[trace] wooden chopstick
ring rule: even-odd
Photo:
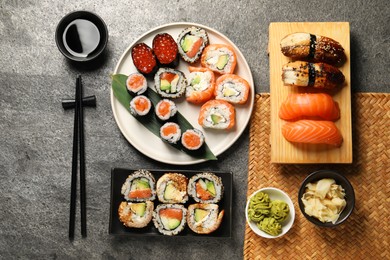
[[[79,119],[79,104],[78,106],[79,100],[79,83],[80,79],[79,76],[76,80],[76,90],[75,99],[76,103],[74,121],[73,143],[72,160],[72,164],[71,187],[70,209],[69,228],[69,239],[73,240],[74,236],[75,221],[76,205],[76,198],[77,184],[78,152],[78,141]]]
[[[82,237],[86,237],[87,233],[86,220],[86,189],[85,166],[85,160],[84,131],[83,108],[83,101],[82,103],[83,93],[81,77],[79,75],[79,94],[78,98],[79,110],[78,109],[79,115],[79,127],[80,161],[80,204],[81,226],[81,233]]]

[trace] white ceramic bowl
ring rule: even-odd
[[[289,196],[286,193],[279,189],[270,187],[265,187],[267,188],[262,188],[254,192],[248,199],[245,210],[246,219],[249,226],[253,232],[262,237],[267,238],[277,238],[282,236],[288,232],[292,226],[294,222],[295,216],[295,211],[293,203]],[[286,220],[282,222],[282,233],[276,236],[273,236],[259,229],[254,221],[250,220],[248,216],[248,210],[250,199],[259,192],[263,192],[269,195],[271,200],[281,200],[287,203],[289,207],[290,212]]]

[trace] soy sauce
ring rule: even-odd
[[[71,55],[78,57],[86,57],[94,51],[98,47],[100,40],[100,33],[97,26],[89,20],[83,19],[76,19],[69,24],[65,29],[63,35],[63,42],[66,49]]]

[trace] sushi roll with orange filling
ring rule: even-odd
[[[209,41],[207,33],[204,29],[196,27],[188,27],[181,32],[178,37],[177,43],[179,52],[182,58],[186,61],[190,63],[194,63],[198,61],[204,48],[208,45]]]
[[[240,76],[233,74],[225,74],[217,79],[216,83],[215,92],[215,99],[220,100],[224,100],[234,104],[243,104],[247,101],[249,94],[250,90],[250,86],[248,82]]]
[[[162,140],[167,142],[171,144],[177,144],[180,139],[181,135],[181,130],[179,125],[175,123],[171,122],[166,122],[160,129],[160,136],[162,139]]]
[[[151,109],[152,105],[150,99],[143,95],[140,95],[133,98],[130,103],[130,112],[133,116],[137,117],[138,116],[144,116],[148,114]]]
[[[233,105],[226,101],[222,100],[211,100],[202,105],[199,113],[198,122],[202,127],[207,128],[219,129],[223,129],[227,130],[233,128],[235,124],[235,109]]]
[[[155,75],[154,79],[155,85],[156,90],[159,95],[164,98],[179,98],[185,93],[185,89],[187,84],[187,80],[183,72],[176,70],[168,68],[160,68]]]
[[[186,221],[187,209],[183,205],[177,204],[159,204],[153,213],[153,221],[155,226],[161,234],[170,236],[179,234],[185,227]]]
[[[140,73],[132,73],[134,74],[130,74],[127,79],[126,82],[127,91],[132,95],[139,95],[144,93],[147,89],[147,81],[145,77]]]
[[[222,199],[224,187],[223,186],[222,179],[216,175],[212,173],[208,172],[203,172],[205,173],[200,173],[195,175],[190,178],[187,189],[189,194],[196,202],[201,203],[218,203]]]
[[[142,228],[148,225],[152,218],[154,207],[154,203],[151,201],[147,201],[143,202],[121,202],[118,210],[119,220],[126,226],[132,228]]]
[[[177,111],[177,107],[175,103],[172,101],[168,99],[161,99],[157,104],[155,108],[155,112],[158,119],[162,121],[166,121],[172,118],[176,115]]]
[[[213,98],[214,97],[215,77],[214,72],[208,68],[198,67],[194,67],[190,66],[189,69],[190,73],[188,77],[188,84],[186,88],[186,100],[192,103],[197,104],[201,104]]]
[[[196,151],[198,150],[203,146],[204,142],[204,136],[203,132],[197,129],[187,129],[182,135],[181,142],[184,148],[190,151]]]
[[[204,50],[201,57],[201,66],[208,68],[213,71],[220,74],[231,74],[234,72],[237,62],[237,57],[235,52],[232,46],[224,44],[209,44]]]
[[[129,175],[125,182],[122,186],[121,190],[121,194],[124,195],[125,200],[134,202],[153,201],[155,198],[155,180],[153,176],[150,171],[144,170],[139,170]]]

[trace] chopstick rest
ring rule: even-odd
[[[72,154],[72,164],[71,187],[70,207],[69,228],[69,239],[73,241],[74,235],[76,210],[77,184],[77,170],[79,167],[80,175],[80,208],[81,230],[82,237],[87,237],[86,214],[86,194],[85,161],[84,129],[83,116],[83,106],[96,107],[96,97],[94,96],[83,98],[83,92],[82,88],[81,75],[76,78],[76,88],[75,99],[62,99],[62,107],[65,109],[75,108],[74,125],[73,147]],[[80,163],[78,168],[78,158]]]

